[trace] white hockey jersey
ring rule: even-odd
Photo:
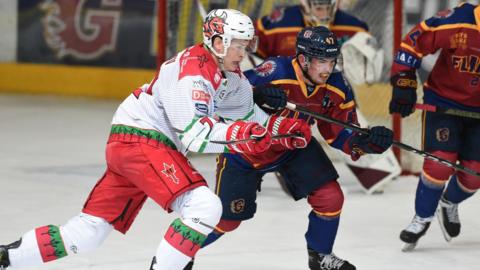
[[[141,129],[157,131],[170,139],[179,151],[185,153],[189,151],[212,153],[225,152],[225,145],[207,142],[211,141],[225,141],[227,130],[231,121],[239,120],[252,121],[262,124],[266,123],[269,116],[253,103],[252,88],[248,81],[241,72],[222,72],[217,65],[212,55],[200,44],[186,49],[170,60],[164,62],[154,80],[138,89],[125,99],[116,111],[112,121],[112,125],[119,125]],[[189,130],[203,116],[208,116],[214,119],[213,126],[206,132],[194,132],[196,142],[182,139]],[[188,138],[192,138],[191,133]]]

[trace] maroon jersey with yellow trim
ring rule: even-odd
[[[301,6],[297,5],[295,6],[285,7],[274,10],[270,15],[262,17],[256,21],[255,25],[259,39],[259,45],[257,51],[258,55],[264,58],[279,56],[291,56],[295,55],[295,50],[296,37],[299,31],[303,28],[310,25],[305,21],[301,10]],[[365,22],[361,21],[355,17],[341,10],[338,10],[332,23],[328,27],[337,37],[341,45],[347,40],[358,32],[364,32],[368,31],[368,27]]]
[[[294,57],[277,57],[269,59],[255,68],[244,73],[252,85],[274,84],[287,91],[288,101],[306,108],[311,111],[327,115],[342,121],[358,125],[353,92],[348,83],[340,72],[333,72],[325,85],[309,86],[304,83],[303,74],[299,65]],[[311,125],[317,124],[319,131],[325,140],[332,146],[349,154],[348,139],[352,135],[352,131],[343,128],[343,127],[322,121],[316,121],[311,117],[295,111],[285,109],[277,114],[287,117],[304,119]],[[242,155],[242,157],[255,167],[260,168],[270,164],[274,162],[289,151],[280,145],[273,145],[267,152],[260,155]]]
[[[445,106],[468,106],[463,109],[479,109],[480,105],[480,6],[468,4],[462,4],[453,10],[443,11],[417,25],[405,36],[397,53],[392,68],[392,75],[402,71],[413,70],[420,67],[421,60],[425,55],[432,54],[440,50],[440,55],[424,86],[426,103],[441,104]]]

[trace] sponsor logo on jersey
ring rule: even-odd
[[[245,200],[243,199],[239,199],[231,201],[230,207],[232,212],[237,214],[243,212],[245,209]]]
[[[273,60],[269,60],[263,63],[259,66],[255,68],[255,74],[256,72],[259,76],[266,77],[273,73],[275,70],[277,65]]]
[[[444,10],[437,12],[435,16],[433,17],[437,18],[441,18],[442,19],[450,17],[454,12],[453,10],[449,9],[448,10]]]
[[[192,90],[192,99],[198,101],[203,101],[207,103],[210,101],[211,97],[209,94],[201,90]]]
[[[87,60],[96,59],[108,52],[115,50],[121,12],[122,0],[99,1],[98,6],[94,7],[87,6],[86,0],[48,0],[40,4],[40,9],[46,14],[42,20],[44,29],[43,33],[46,43],[51,49],[55,51],[57,57],[61,59],[67,56],[72,56],[78,59]]]
[[[405,65],[409,67],[415,68],[419,68],[421,64],[421,61],[415,56],[407,52],[401,50],[399,51],[398,51],[395,58],[395,62],[396,62],[400,64]]]
[[[278,22],[282,20],[284,16],[284,8],[277,8],[279,9],[275,9],[268,17],[268,20],[274,23]]]
[[[202,114],[208,115],[209,109],[208,111],[208,106],[206,104],[202,103],[195,103],[195,106],[196,110]]]
[[[174,166],[174,164],[171,164],[163,163],[164,168],[161,172],[166,176],[171,179],[173,183],[178,184],[179,184],[179,180],[177,176],[174,174],[176,174],[176,170]]]
[[[203,89],[204,91],[213,90],[205,81],[206,80],[202,80],[200,79],[198,80],[194,80],[193,82],[193,86],[194,88]]]
[[[436,137],[437,141],[442,142],[447,142],[449,140],[449,136],[450,132],[448,128],[440,128],[436,130]]]

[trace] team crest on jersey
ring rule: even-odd
[[[179,184],[179,180],[177,176],[176,175],[176,168],[175,170],[174,164],[171,164],[163,163],[164,168],[161,172],[166,176],[171,179],[173,183],[178,184]]]
[[[448,10],[444,10],[437,12],[435,16],[433,17],[437,18],[441,18],[442,19],[450,17],[454,12],[453,10],[449,9]]]
[[[245,209],[245,200],[243,199],[236,199],[238,200],[233,200],[230,205],[231,209],[232,212],[237,214],[243,212]]]
[[[282,20],[284,16],[284,8],[277,8],[279,9],[275,9],[268,17],[269,21],[273,22],[274,23],[278,22]]]
[[[259,66],[255,68],[255,74],[256,72],[259,76],[266,77],[273,73],[275,70],[277,65],[274,61],[270,60],[267,61],[263,63]]]
[[[467,46],[468,34],[464,32],[454,33],[450,38],[450,47],[453,49],[458,48],[465,49],[463,50],[467,49]]]
[[[122,0],[98,1],[97,6],[87,5],[86,0],[45,0],[40,4],[40,8],[46,15],[41,19],[43,26],[43,33],[46,44],[50,48],[55,52],[56,56],[60,59],[70,56],[83,60],[89,60],[96,59],[107,53],[116,49],[117,37],[121,14]]]
[[[450,132],[448,128],[440,128],[436,130],[436,137],[437,141],[442,142],[447,142],[449,139]]]

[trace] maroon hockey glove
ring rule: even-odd
[[[254,88],[253,97],[254,101],[258,106],[270,109],[278,110],[282,109],[286,106],[287,102],[287,96],[284,90],[281,88],[272,84],[265,84],[263,85],[259,85]]]
[[[274,136],[288,134],[298,134],[298,136],[291,137],[278,139],[279,142],[288,149],[292,150],[296,148],[305,148],[311,140],[311,130],[309,125],[305,121],[301,119],[297,119],[287,118],[276,116],[272,116],[269,120],[267,127],[268,131]]]
[[[257,123],[251,122],[238,121],[231,124],[227,131],[226,138],[229,141],[240,141],[237,143],[233,143],[228,145],[228,149],[236,153],[255,154],[259,154],[264,152],[270,147],[271,143],[271,136],[269,132],[262,126]]]
[[[378,154],[382,153],[388,149],[392,145],[393,141],[393,132],[389,129],[382,126],[375,126],[370,129],[369,135],[358,133],[352,136],[349,142],[348,141],[351,151],[352,159],[356,160],[359,157],[365,153]]]
[[[393,87],[392,98],[389,105],[389,109],[390,113],[399,113],[402,117],[406,117],[413,113],[415,104],[417,99],[416,91],[417,87],[417,83],[415,71],[409,71],[401,72],[391,77],[391,83]]]

